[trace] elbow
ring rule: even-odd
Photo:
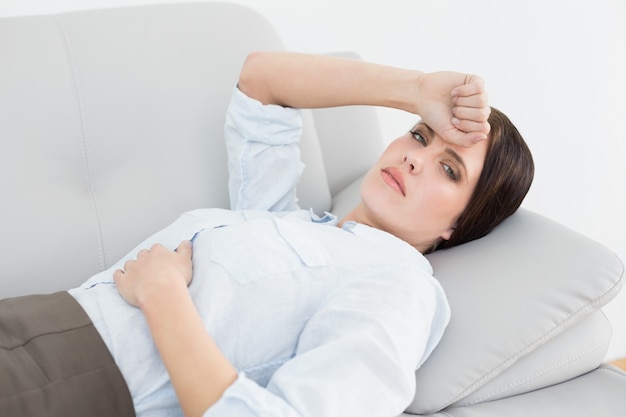
[[[249,97],[258,100],[264,104],[271,104],[271,98],[267,76],[269,66],[267,60],[269,53],[265,52],[251,52],[246,58],[241,69],[237,85],[238,89]]]

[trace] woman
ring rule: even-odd
[[[106,370],[109,383],[81,384],[81,390],[65,391],[68,407],[54,412],[66,416],[79,396],[87,404],[115,404],[117,415],[132,415],[241,416],[396,416],[413,399],[415,370],[428,357],[442,336],[450,314],[445,297],[423,253],[483,236],[519,206],[532,178],[532,158],[517,131],[499,111],[489,109],[481,78],[450,72],[429,74],[337,58],[285,53],[252,53],[245,63],[227,116],[226,129],[233,211],[205,209],[184,214],[173,224],[150,238],[112,268],[93,277],[80,287],[45,301],[68,310],[60,319],[79,323],[57,331],[56,348],[41,349],[61,361],[64,348],[86,364],[80,376]],[[420,114],[423,121],[390,145],[364,179],[360,203],[342,220],[330,214],[320,217],[298,208],[294,190],[301,167],[298,156],[299,109],[351,104],[383,105]],[[0,411],[29,416],[29,404],[59,401],[59,395],[45,397],[46,389],[27,379],[21,392],[11,388],[0,397]],[[4,301],[4,311],[26,311],[10,318],[27,324],[32,302],[23,298]],[[82,327],[97,329],[97,333],[77,346],[68,335]],[[17,379],[18,372],[9,366],[3,373]]]

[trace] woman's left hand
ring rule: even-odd
[[[416,113],[420,115],[423,121],[448,142],[463,146],[470,146],[479,141],[487,139],[490,129],[488,121],[490,109],[483,79],[476,75],[474,75],[446,71],[442,72],[423,73],[420,79]]]
[[[144,299],[157,292],[168,292],[175,286],[188,286],[192,278],[192,246],[190,241],[183,241],[176,250],[172,251],[159,244],[153,245],[149,250],[144,249],[138,252],[136,260],[132,260],[125,262],[123,270],[119,269],[114,272],[113,277],[119,292],[128,303],[136,307],[140,307]]]

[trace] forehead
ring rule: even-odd
[[[483,168],[488,146],[488,140],[483,140],[469,147],[463,146],[446,141],[429,126],[421,120],[414,126],[422,128],[427,132],[432,142],[440,142],[445,148],[448,153],[454,154],[460,158],[466,170],[467,178],[469,182],[477,182]]]

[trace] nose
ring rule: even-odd
[[[403,163],[407,166],[410,173],[415,174],[419,173],[422,170],[424,163],[425,152],[423,152],[423,149],[413,149],[406,152]]]

